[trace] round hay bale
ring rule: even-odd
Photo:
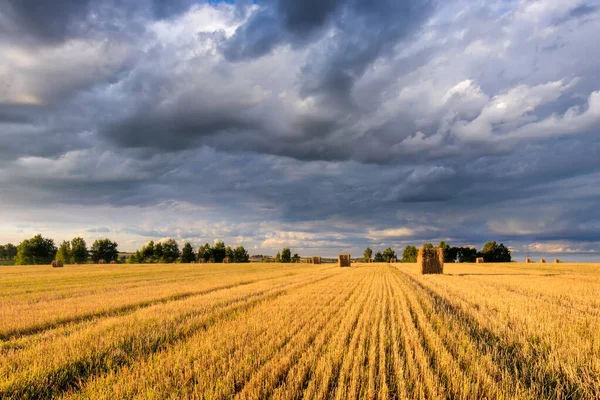
[[[417,257],[417,262],[419,265],[422,274],[443,274],[443,268],[444,264],[443,262],[444,250],[440,248],[430,248],[420,247]]]
[[[116,264],[116,262],[117,261],[114,260],[110,261],[110,264]]]
[[[52,260],[51,262],[51,266],[54,268],[58,267],[57,266],[57,262],[56,260]]]
[[[540,261],[540,263],[546,263],[546,259],[545,258],[541,258]]]

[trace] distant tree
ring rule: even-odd
[[[374,262],[384,262],[386,261],[382,253],[378,251],[375,256],[374,258]]]
[[[292,257],[292,262],[295,263],[299,263],[301,259],[299,255],[297,254],[299,253],[294,253],[294,255]]]
[[[476,262],[476,259],[478,255],[477,249],[469,247],[460,247],[459,250],[458,257],[461,263],[471,263]]]
[[[240,245],[234,251],[234,259],[236,263],[248,263],[249,261],[249,254],[244,247]]]
[[[423,244],[423,248],[434,248],[433,244],[428,242],[427,242]]]
[[[146,245],[142,247],[141,253],[142,259],[143,257],[144,262],[149,263],[153,262],[155,258],[155,245],[153,240],[149,241]]]
[[[17,246],[16,246],[11,243],[9,243],[5,245],[6,259],[7,259],[11,261],[15,259],[17,255],[18,249],[17,251]]]
[[[284,263],[290,263],[291,261],[291,252],[289,248],[284,248],[281,253],[281,262]]]
[[[70,264],[72,259],[72,254],[71,245],[69,241],[63,241],[59,246],[58,250],[54,259],[62,261],[65,264]]]
[[[388,247],[388,248],[383,251],[383,255],[382,253],[385,262],[391,262],[389,261],[393,258],[397,258],[395,251]]]
[[[485,262],[511,262],[511,253],[509,249],[502,244],[498,244],[494,241],[488,241],[484,246],[481,252],[482,257],[483,257]]]
[[[15,263],[18,265],[31,265],[48,264],[53,260],[55,255],[56,255],[57,249],[52,239],[45,239],[39,234],[32,238],[22,241],[17,248],[17,253],[15,259]]]
[[[127,259],[127,263],[129,264],[133,264],[144,263],[140,260],[142,259],[141,253],[139,250],[134,253]]]
[[[211,249],[211,258],[213,262],[218,263],[222,263],[226,255],[226,247],[223,241],[219,241],[215,243],[215,244]]]
[[[212,252],[211,246],[207,243],[205,243],[205,244],[199,247],[197,255],[198,260],[204,260],[202,261],[207,262],[212,259],[211,258],[211,250]]]
[[[406,263],[416,263],[417,261],[418,249],[414,246],[407,245],[404,250],[403,253],[401,262]]]
[[[163,259],[164,254],[163,250],[163,246],[162,243],[159,242],[154,245],[154,249],[153,256],[154,261],[157,262],[162,259]]]
[[[190,263],[194,261],[196,261],[196,255],[190,243],[186,242],[183,247],[182,249],[181,256],[181,263]]]
[[[370,247],[367,247],[364,252],[363,262],[368,262],[370,261],[372,257],[373,251]]]
[[[229,246],[227,246],[225,250],[225,257],[229,258],[229,261],[232,262],[236,262],[235,258],[235,254],[233,249]]]
[[[0,260],[3,260],[7,259],[7,255],[6,248],[4,245],[0,245]]]
[[[107,238],[103,239],[99,239],[94,242],[90,250],[90,254],[91,258],[94,262],[98,262],[99,260],[103,260],[106,262],[117,261],[118,257],[118,243],[114,242]]]
[[[275,262],[280,263],[281,261],[281,255],[278,251],[277,255],[276,253]]]
[[[71,240],[71,244],[72,260],[73,263],[86,263],[88,259],[89,254],[88,253],[87,245],[84,239],[80,237],[76,237]]]
[[[179,259],[181,255],[177,242],[173,239],[169,239],[162,243],[163,255],[161,262],[168,263],[174,263]]]

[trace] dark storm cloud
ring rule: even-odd
[[[49,44],[63,41],[70,37],[85,35],[95,29],[111,29],[114,25],[115,19],[126,17],[127,18],[143,15],[158,19],[169,18],[186,10],[196,1],[190,0],[135,0],[131,1],[113,0],[56,0],[50,1],[28,0],[0,0],[0,33],[8,34],[15,37],[23,35],[39,42]],[[98,21],[98,16],[107,19]]]
[[[50,5],[0,1],[0,31],[36,39],[35,50],[17,40],[0,40],[0,76],[6,84],[0,94],[0,204],[26,209],[54,205],[87,209],[109,206],[150,210],[142,223],[125,212],[113,217],[116,225],[125,217],[129,225],[114,227],[103,220],[90,226],[109,226],[111,231],[147,239],[171,236],[206,241],[220,236],[251,238],[277,249],[287,244],[322,249],[359,248],[369,244],[376,248],[445,239],[454,244],[479,244],[492,238],[516,245],[538,241],[580,243],[590,247],[600,240],[600,182],[599,95],[595,38],[600,33],[592,4],[572,1],[566,5],[512,2],[501,18],[493,6],[415,1],[272,1],[232,5],[211,3],[186,14],[192,2],[143,1],[53,2],[53,10],[43,11]]]

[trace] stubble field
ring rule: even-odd
[[[600,398],[600,264],[482,264],[446,265],[444,276],[420,276],[414,264],[360,264],[343,269],[333,265],[281,264],[195,264],[187,265],[84,265],[53,269],[49,267],[0,267],[0,399],[44,398],[246,398],[309,399],[388,398],[516,398]]]

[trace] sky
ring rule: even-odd
[[[58,241],[82,235],[88,242],[105,237],[118,241],[121,252],[134,250],[151,240],[171,238],[196,245],[221,239],[231,245],[243,244],[252,254],[274,254],[284,246],[303,255],[361,254],[366,246],[380,250],[443,240],[453,245],[481,246],[489,239],[507,244],[519,260],[528,253],[569,260],[600,260],[600,20],[599,0],[304,0],[271,0],[226,2],[179,0],[54,0],[0,0],[0,243],[15,243],[39,233]]]

